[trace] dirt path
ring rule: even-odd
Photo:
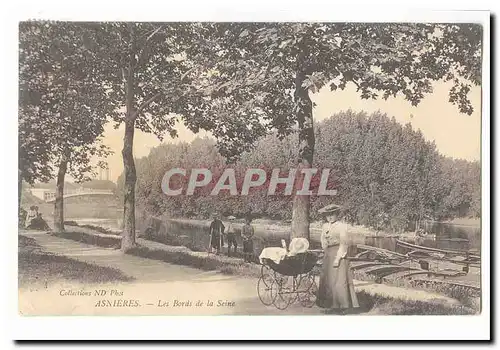
[[[24,231],[19,234],[35,239],[44,251],[65,256],[81,261],[118,269],[128,276],[135,277],[135,281],[92,286],[69,282],[60,282],[47,287],[25,288],[19,290],[20,311],[24,314],[35,315],[168,315],[259,314],[323,314],[320,308],[305,308],[298,305],[291,305],[286,311],[280,311],[272,307],[267,307],[260,302],[256,290],[256,279],[225,275],[215,271],[206,272],[190,267],[170,264],[160,261],[124,254],[117,250],[98,247],[33,231]],[[454,299],[420,290],[411,290],[366,282],[355,281],[356,289],[383,295],[418,300],[440,300],[446,303],[457,303]],[[106,290],[106,295],[101,297],[95,295],[95,290]],[[124,300],[134,307],[123,307]],[[203,304],[197,307],[198,301]]]
[[[63,255],[77,260],[118,269],[125,274],[135,278],[132,282],[104,285],[92,286],[61,282],[44,288],[28,289],[19,289],[20,309],[23,314],[38,315],[76,314],[81,315],[178,315],[231,314],[322,314],[319,308],[306,308],[291,306],[286,311],[278,311],[273,307],[266,307],[259,300],[256,291],[256,280],[223,275],[214,271],[207,272],[184,266],[170,264],[154,260],[123,254],[119,250],[102,248],[56,237],[40,232],[20,232],[24,236],[34,238],[44,251]],[[102,299],[117,300],[137,300],[141,307],[95,307],[97,301]],[[93,293],[97,289],[107,290],[106,297],[61,295],[72,291],[82,293]],[[198,300],[204,302],[203,306],[195,306]],[[213,302],[213,306],[206,305],[209,300]],[[177,306],[173,306],[176,299],[178,301]],[[169,301],[169,307],[164,305]],[[116,291],[110,296],[112,290]]]

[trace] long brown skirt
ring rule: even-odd
[[[323,263],[323,269],[320,280],[318,291],[317,302],[316,302],[319,307],[331,309],[347,309],[360,307],[359,305],[354,288],[352,273],[350,269],[349,261],[345,258],[341,259],[338,267],[333,266],[338,247],[334,246],[326,248]]]

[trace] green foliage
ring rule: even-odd
[[[20,83],[19,118],[20,169],[22,178],[32,185],[35,180],[46,181],[52,176],[53,171],[52,166],[65,160],[69,161],[69,173],[78,180],[84,180],[92,168],[90,164],[92,156],[106,156],[110,150],[99,143],[107,118],[113,115],[117,105],[108,96],[109,92],[98,77],[101,73],[98,56],[94,51],[88,49],[86,43],[89,33],[81,23],[38,21],[36,22],[22,22],[19,29],[20,37],[19,62]]]
[[[85,30],[88,34],[85,45],[100,57],[101,80],[109,89],[109,98],[127,109],[113,115],[113,119],[117,126],[128,117],[134,121],[134,127],[142,131],[153,134],[162,139],[166,133],[173,137],[177,135],[175,123],[180,120],[192,131],[196,133],[201,129],[211,131],[218,141],[221,149],[231,149],[234,154],[242,150],[235,145],[243,146],[244,142],[255,136],[248,128],[248,124],[244,117],[228,112],[225,116],[221,113],[216,117],[203,113],[202,109],[208,99],[207,93],[203,88],[202,83],[208,74],[200,43],[207,41],[207,30],[212,24],[186,23],[159,23],[105,22],[107,23],[84,23]],[[131,94],[127,95],[127,83],[131,84]]]
[[[330,177],[339,192],[337,197],[311,196],[312,209],[311,216],[317,219],[317,210],[332,201],[343,204],[353,222],[379,228],[405,229],[412,221],[426,219],[444,219],[462,216],[479,216],[480,190],[479,163],[445,158],[438,153],[434,144],[426,141],[420,131],[414,131],[409,124],[404,126],[379,113],[370,115],[348,111],[336,115],[316,125],[317,142],[315,166],[319,168],[332,168]],[[225,190],[218,196],[208,196],[209,188],[196,191],[194,197],[184,195],[169,197],[162,193],[161,181],[165,171],[178,167],[186,169],[203,168],[211,169],[215,177],[226,167],[224,158],[218,153],[213,139],[195,139],[192,143],[166,144],[153,148],[149,156],[137,160],[138,181],[136,196],[140,209],[155,215],[167,214],[172,217],[206,218],[214,211],[228,215],[244,216],[249,210],[259,216],[281,219],[291,219],[291,196],[267,196],[267,184],[250,192],[249,196],[230,196]],[[297,135],[291,135],[281,140],[275,135],[269,135],[257,142],[253,150],[243,154],[237,163],[229,165],[236,170],[238,186],[241,190],[241,180],[247,168],[259,167],[264,169],[281,168],[284,172],[293,166],[297,151],[292,145],[296,142]],[[187,181],[172,186],[185,186]]]
[[[296,165],[300,167],[309,167],[313,162],[315,151],[315,136],[313,128],[313,103],[308,95],[324,88],[344,90],[349,83],[356,87],[361,99],[386,99],[392,96],[402,96],[414,106],[418,105],[425,95],[432,92],[432,83],[436,81],[453,81],[448,100],[458,106],[459,110],[470,115],[473,109],[468,97],[471,85],[479,85],[481,73],[481,49],[482,27],[474,24],[402,23],[221,23],[203,26],[205,41],[201,41],[201,55],[212,73],[202,81],[202,87],[211,98],[207,102],[196,106],[205,116],[227,114],[227,103],[231,106],[231,115],[244,117],[249,126],[262,125],[255,134],[255,139],[265,131],[274,130],[281,139],[295,131],[298,135]],[[292,219],[292,233],[297,236],[309,237],[307,221],[309,217],[310,203],[305,197],[296,196],[293,202],[295,215]],[[404,199],[401,204],[392,206],[391,211],[398,215],[392,226],[404,226],[409,213],[405,212],[416,194]],[[372,220],[372,210],[363,210],[362,215],[352,218],[364,222]],[[393,186],[405,188],[411,185],[399,179]],[[408,173],[426,165],[420,164],[404,171]],[[355,188],[362,196],[364,189],[358,183]],[[354,178],[351,182],[357,183],[360,179]],[[225,156],[228,150],[222,149]]]
[[[217,101],[230,101],[234,116],[245,114],[248,124],[259,119],[266,128],[278,130],[280,135],[287,135],[298,121],[297,89],[302,86],[313,93],[327,86],[330,90],[345,89],[348,84],[355,84],[362,99],[374,99],[402,95],[413,105],[417,105],[425,95],[432,92],[432,82],[440,80],[454,82],[450,94],[450,102],[457,105],[462,113],[472,114],[472,107],[467,95],[472,85],[479,85],[481,80],[481,48],[482,26],[473,24],[369,23],[219,23],[206,25],[200,31],[204,39],[198,50],[212,73],[200,83],[212,100],[197,107],[205,111],[205,115],[220,113],[225,104]]]
[[[174,134],[173,125],[176,117],[170,114],[174,111],[172,101],[167,92],[179,86],[181,71],[181,65],[178,60],[173,59],[175,55],[181,52],[177,35],[178,31],[182,31],[182,27],[175,25],[164,25],[157,23],[105,22],[107,23],[85,23],[85,29],[90,33],[86,45],[100,56],[102,73],[99,79],[109,88],[109,98],[117,103],[121,107],[127,106],[127,84],[130,80],[130,117],[135,120],[135,127],[145,132],[152,133],[161,138],[166,131]],[[112,117],[117,126],[124,121],[126,112],[122,108],[121,113],[117,113]]]

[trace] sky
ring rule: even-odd
[[[320,121],[331,116],[336,113],[350,109],[354,111],[364,111],[368,113],[380,111],[395,119],[402,124],[410,123],[415,130],[420,129],[426,139],[435,142],[438,150],[443,155],[470,160],[480,160],[481,130],[481,87],[473,87],[469,95],[474,109],[473,115],[468,115],[460,113],[457,107],[448,102],[448,92],[452,84],[440,82],[434,84],[434,92],[425,97],[418,106],[414,107],[402,97],[390,98],[386,100],[362,100],[354,87],[348,85],[345,90],[332,92],[326,87],[310,97],[316,104],[313,114],[316,121]],[[114,153],[106,159],[110,170],[110,180],[115,181],[123,171],[123,162],[121,156],[121,150],[123,146],[124,125],[115,130],[111,123],[105,126],[104,143],[110,147]],[[153,135],[136,130],[134,142],[134,157],[139,158],[148,155],[151,149],[162,143]],[[197,136],[210,136],[205,131],[196,135],[191,132],[182,124],[177,124],[178,137],[174,140],[166,136],[163,142],[170,142],[191,141]]]

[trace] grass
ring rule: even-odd
[[[64,232],[53,232],[53,235],[62,238],[69,239],[83,243],[87,244],[94,245],[106,248],[114,248],[119,249],[121,245],[121,241],[120,237],[112,236],[100,235],[96,235],[84,232],[78,231],[66,231]]]
[[[374,315],[473,315],[478,312],[472,308],[462,305],[450,305],[438,302],[427,301],[407,300],[396,298],[392,298],[379,295],[373,295],[362,291],[356,293],[359,301],[361,310]]]
[[[71,220],[67,221],[64,221],[64,225],[67,226],[65,225],[75,226],[79,226],[77,222],[76,221],[72,221]]]
[[[78,225],[81,227],[91,229],[103,234],[118,235],[116,234],[118,233],[113,231],[102,227],[89,224],[84,224],[82,225]]]
[[[458,300],[463,306],[479,311],[480,307],[480,292],[468,287],[461,286],[443,283],[437,281],[421,279],[395,278],[391,278],[389,275],[383,278],[384,283],[392,286],[436,292]],[[377,280],[375,276],[358,271],[354,271],[354,275],[355,279],[365,281],[372,281]]]
[[[395,285],[403,287],[418,289],[429,290],[454,298],[458,300],[464,305],[473,308],[479,309],[480,292],[471,288],[466,287],[457,285],[442,283],[437,281],[425,280],[411,280],[403,279],[396,282],[391,282]]]
[[[194,244],[193,241],[186,236],[180,236],[168,235],[160,236],[146,233],[145,238],[155,242],[161,243],[166,245],[177,246],[184,246],[188,248],[193,251],[201,252],[207,249],[201,244]]]
[[[119,233],[103,227],[89,224],[79,224],[75,221],[65,221],[64,224],[69,226],[73,226],[90,229],[91,230],[104,234],[113,235],[118,235]]]
[[[154,260],[158,260],[177,265],[189,266],[206,271],[212,271],[216,270],[224,274],[230,275],[249,276],[256,277],[260,276],[260,265],[246,263],[242,260],[238,259],[230,259],[223,256],[209,255],[206,253],[201,254],[196,252],[163,249],[153,249],[141,246],[138,246],[126,252],[129,254]]]
[[[239,257],[243,255],[238,252],[235,258],[229,258],[223,255],[215,255],[206,253],[206,251],[194,251],[175,242],[178,244],[163,245],[161,249],[154,249],[138,245],[134,248],[130,249],[127,253],[133,255],[174,264],[192,267],[207,271],[212,271],[217,270],[224,274],[233,275],[251,276],[256,277],[260,276],[260,265],[246,263]],[[87,244],[108,248],[114,248],[119,249],[121,244],[121,237],[111,235],[107,236],[103,234],[98,235],[79,231],[68,231],[64,232],[54,232],[53,235],[62,238],[69,239]]]
[[[152,249],[138,245],[127,252],[128,254],[174,264],[188,266],[207,271],[218,270],[224,274],[250,276],[258,277],[260,273],[260,266],[255,264],[250,264],[246,263],[241,259],[234,259],[219,255],[209,255],[205,252],[192,251],[187,248],[180,250],[181,245],[178,244],[170,246],[165,244],[161,249]],[[78,231],[68,231],[64,232],[54,232],[53,235],[65,239],[69,239],[87,244],[108,248],[114,248],[119,249],[121,244],[120,237],[113,236],[99,235]]]
[[[125,275],[119,270],[78,261],[73,259],[58,255],[43,252],[34,239],[20,235],[18,243],[18,277],[19,287],[33,286],[39,284],[47,285],[61,281],[75,281],[86,284],[95,284],[122,281],[130,281],[134,279]]]

